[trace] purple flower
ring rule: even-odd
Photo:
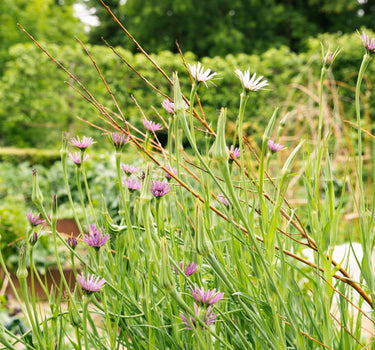
[[[67,244],[74,250],[76,247],[78,243],[77,239],[74,237],[72,236],[67,239]]]
[[[135,167],[128,164],[121,164],[121,167],[123,171],[124,171],[126,175],[129,175],[137,173],[139,171],[139,167]]]
[[[234,158],[237,158],[240,154],[240,149],[238,147],[234,147],[234,145],[231,145],[229,149],[229,146],[228,149],[232,154],[233,155],[229,155],[229,160],[234,160]]]
[[[329,68],[331,65],[333,61],[334,57],[332,51],[328,51],[323,60],[323,66],[327,68]]]
[[[174,102],[171,101],[167,98],[163,100],[162,105],[169,114],[174,114]]]
[[[73,155],[73,153],[69,153],[69,158],[77,165],[81,165],[81,154],[77,152],[76,151]],[[86,154],[83,159],[83,163],[84,162],[90,157],[88,156],[90,155]]]
[[[215,321],[217,314],[214,314],[211,310],[211,306],[209,306],[204,316],[204,321],[207,326],[208,326],[212,325]],[[183,323],[190,329],[192,329],[188,319],[184,314],[180,313],[180,317],[181,317]],[[199,309],[196,303],[194,303],[194,307],[195,317],[198,318],[199,316]],[[192,324],[196,329],[196,322],[194,317],[190,315],[190,319]]]
[[[184,272],[186,276],[189,276],[193,274],[198,271],[198,265],[192,262],[188,262],[185,268]],[[181,270],[183,270],[183,261],[180,261],[179,265]],[[178,268],[172,267],[176,270],[177,274],[179,273],[177,269]]]
[[[39,214],[38,214],[34,216],[33,215],[31,210],[28,214],[27,212],[26,215],[30,223],[33,227],[35,227],[45,222],[44,218],[43,220],[40,220],[39,218]]]
[[[191,74],[194,79],[195,80],[199,82],[205,82],[203,83],[207,86],[206,82],[212,79],[217,73],[215,72],[211,73],[211,69],[208,69],[204,71],[204,67],[203,66],[202,67],[200,62],[199,61],[197,65],[192,65],[188,64],[189,68]]]
[[[262,80],[263,76],[258,76],[260,77],[256,78],[256,74],[255,72],[251,78],[250,77],[250,70],[243,72],[237,69],[235,72],[240,79],[244,89],[246,89],[250,91],[256,91],[260,90],[266,86],[268,85],[267,80]]]
[[[171,172],[175,175],[177,175],[177,169],[175,168],[171,169],[171,168],[167,166],[166,169]],[[169,173],[165,172],[165,178],[168,180],[170,180],[172,177]]]
[[[71,141],[72,144],[81,150],[85,150],[88,147],[93,143],[95,143],[91,137],[89,137],[83,136],[82,140],[81,141],[78,135],[76,138],[72,138]]]
[[[154,196],[159,198],[167,194],[170,190],[170,186],[166,180],[161,181],[159,180],[153,180],[151,183],[150,189]]]
[[[207,290],[207,292],[206,293],[203,287],[199,289],[195,283],[194,285],[194,290],[192,289],[191,291],[192,295],[197,302],[201,305],[212,305],[216,303],[221,300],[224,296],[224,293],[220,292],[216,292],[216,287],[212,290]]]
[[[150,121],[146,119],[143,119],[143,123],[147,131],[154,132],[160,129],[161,128],[161,124]]]
[[[228,199],[222,194],[219,194],[217,197],[218,200],[227,207],[228,207],[230,203]]]
[[[116,150],[122,149],[123,147],[129,139],[129,135],[127,136],[123,133],[112,133],[112,141],[114,146]]]
[[[272,153],[275,153],[283,149],[284,147],[284,146],[278,143],[276,143],[272,140],[268,140],[267,144],[269,149]]]
[[[89,225],[89,234],[84,236],[83,240],[91,246],[95,248],[99,248],[104,245],[109,238],[109,234],[105,233],[104,229],[100,228],[98,229],[96,225]]]
[[[124,186],[125,186],[131,191],[140,190],[143,184],[136,179],[128,178],[130,179],[123,178],[123,182]]]
[[[167,97],[162,103],[162,105],[169,114],[174,114],[174,102],[170,101]],[[188,105],[184,100],[185,109],[186,111],[189,107]]]
[[[370,55],[375,53],[375,38],[372,38],[371,43],[369,37],[369,36],[365,34],[364,30],[361,38],[364,46],[368,54],[370,54]]]
[[[100,279],[100,277],[96,277],[93,273],[92,275],[88,274],[86,278],[83,273],[82,271],[81,274],[77,276],[79,285],[85,293],[89,295],[100,290],[104,285],[106,281],[105,280],[104,278]]]

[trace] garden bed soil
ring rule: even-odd
[[[58,219],[56,225],[57,231],[67,236],[71,236],[78,237],[80,233],[77,224],[74,219]],[[49,292],[54,284],[55,291],[60,286],[61,282],[61,275],[57,268],[58,267],[52,267],[46,270],[46,274],[40,276],[42,281],[46,281]],[[73,272],[70,268],[64,268],[63,272],[66,279],[69,285],[71,290],[73,290],[75,285],[76,278]],[[47,298],[44,292],[42,287],[36,277],[34,277],[34,284],[35,294],[38,299],[43,300]],[[14,292],[5,277],[4,283],[8,283],[4,294],[14,297]],[[19,292],[20,289],[19,281],[14,273],[10,273],[12,281]],[[31,277],[30,270],[27,279],[27,283],[30,290],[31,290]],[[63,291],[65,288],[63,285]]]
[[[54,290],[60,289],[61,281],[61,275],[59,271],[55,268],[51,268],[47,270],[45,275],[40,275],[42,282],[46,281],[49,290],[50,292],[53,285]],[[74,272],[70,269],[65,269],[63,273],[71,291],[73,291],[76,283],[76,278]],[[44,300],[48,298],[47,297],[43,290],[43,289],[36,277],[34,275],[34,288],[36,297],[40,300]],[[20,292],[20,286],[19,281],[15,274],[11,273],[10,276],[15,287]],[[11,286],[9,282],[5,291],[5,295],[8,296],[14,297],[14,293]],[[27,284],[30,291],[31,291],[31,276],[30,271],[27,278]],[[66,291],[64,285],[62,285],[63,291]],[[3,282],[6,283],[6,281]]]

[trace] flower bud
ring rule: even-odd
[[[226,108],[222,108],[221,111],[218,121],[217,131],[217,135],[214,143],[211,150],[213,159],[217,160],[219,162],[227,162],[227,161],[229,157],[229,153],[228,149],[226,145],[225,137],[226,115]]]
[[[293,151],[288,158],[285,163],[282,169],[282,173],[283,175],[288,174],[290,174],[292,168],[292,164],[295,158],[297,153],[303,144],[304,142],[304,140],[302,140]]]
[[[20,247],[20,250],[19,263],[16,275],[18,279],[26,279],[28,275],[28,271],[26,266],[27,260],[27,250],[25,245],[24,245]]]
[[[151,173],[152,169],[152,165],[151,163],[147,163],[146,171],[145,173],[145,177],[142,184],[141,194],[140,197],[141,203],[146,203],[151,201],[152,197],[152,195],[150,191]]]
[[[73,327],[77,327],[81,328],[82,322],[82,321],[81,317],[73,300],[70,299],[68,302],[68,310],[70,322]],[[76,294],[76,290],[75,289],[73,298],[75,298]]]
[[[38,233],[35,231],[31,233],[29,237],[29,242],[31,247],[33,247],[36,243],[38,240]]]
[[[32,194],[31,198],[34,203],[39,205],[42,204],[43,200],[43,196],[41,191],[39,187],[37,175],[37,170],[35,169],[33,169],[33,183]]]
[[[67,244],[74,250],[76,247],[78,243],[77,239],[74,237],[72,236],[67,239]]]
[[[60,151],[60,153],[61,155],[66,157],[68,153],[69,137],[69,133],[65,131],[64,133],[63,131],[62,142],[62,147]]]
[[[181,92],[180,85],[177,72],[175,72],[174,74],[173,72],[174,92],[174,112],[176,117],[184,116],[185,115],[186,105],[184,101],[183,100]]]
[[[168,253],[168,247],[165,235],[161,240],[161,261],[160,266],[159,283],[160,287],[164,289],[169,292],[175,289],[175,284],[170,272],[170,267]]]
[[[277,109],[275,109],[273,114],[267,126],[263,135],[263,142],[266,143],[267,143],[271,136],[271,134],[274,128],[276,122],[277,116]]]
[[[206,237],[205,226],[204,222],[203,209],[201,204],[198,199],[195,206],[195,224],[196,222],[195,230],[195,242],[197,253],[204,257],[207,257],[210,253],[210,245]]]
[[[328,69],[331,65],[333,61],[333,55],[332,51],[328,51],[325,56],[323,60],[323,67],[326,69]]]
[[[53,194],[52,199],[52,210],[53,216],[56,216],[57,212],[57,198],[56,194]]]

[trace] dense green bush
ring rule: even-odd
[[[50,166],[57,161],[60,157],[59,151],[39,149],[26,149],[8,147],[6,148],[0,148],[0,161],[10,163],[17,165],[23,162],[27,162],[32,165]]]
[[[1,198],[0,211],[0,234],[1,238],[0,243],[0,249],[6,260],[12,256],[18,256],[16,240],[20,238],[25,236],[28,228],[28,223],[27,219],[25,215],[26,211],[26,208],[20,196],[8,196],[4,198]]]
[[[294,109],[296,105],[305,103],[308,98],[316,104],[312,97],[317,95],[317,83],[320,72],[321,53],[320,40],[333,50],[338,46],[343,49],[338,58],[333,71],[334,77],[339,81],[353,85],[363,52],[363,48],[356,32],[350,35],[324,35],[317,39],[311,39],[309,43],[309,51],[297,55],[285,47],[268,50],[259,56],[243,54],[201,59],[204,67],[220,73],[215,81],[216,87],[201,88],[200,95],[207,120],[211,123],[215,123],[220,107],[227,106],[231,113],[228,117],[230,123],[234,124],[241,86],[233,70],[238,68],[243,70],[249,68],[258,74],[264,75],[269,82],[269,91],[260,91],[255,99],[250,99],[245,124],[247,134],[258,133],[264,126],[275,106],[282,106],[286,111]],[[62,82],[74,82],[32,43],[17,45],[11,48],[12,61],[7,64],[1,81],[0,96],[2,102],[0,109],[2,145],[22,147],[41,147],[56,148],[59,143],[62,129],[93,135],[94,130],[75,118],[78,116],[86,120],[98,123],[97,112],[78,94]],[[131,95],[135,97],[148,118],[153,119],[158,118],[150,106],[156,107],[166,119],[167,113],[160,107],[163,97],[156,94],[108,48],[88,45],[88,49],[97,62],[126,118],[137,127],[142,128],[142,115],[132,100]],[[115,111],[114,105],[90,60],[79,45],[60,46],[48,44],[47,48],[54,57],[61,60],[65,67],[78,77],[99,102]],[[170,96],[171,88],[166,79],[140,54],[135,55],[118,47],[120,54],[143,75],[162,91]],[[166,51],[152,56],[169,76],[178,71],[184,94],[189,95],[189,78],[178,55]],[[353,105],[354,92],[340,85],[339,92],[347,106],[345,118],[351,119],[354,114]],[[195,55],[186,52],[186,62],[195,63]],[[298,87],[303,85],[311,92],[312,98]],[[374,65],[370,65],[367,75],[375,73]],[[370,109],[375,108],[373,101]]]

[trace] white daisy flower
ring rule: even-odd
[[[206,82],[213,78],[217,73],[215,72],[211,73],[211,69],[208,69],[204,71],[204,67],[203,66],[202,67],[200,62],[199,61],[197,65],[192,65],[188,64],[191,74],[196,81],[201,82],[205,82],[203,83],[207,86]]]
[[[256,73],[253,74],[251,78],[250,77],[250,70],[243,72],[237,69],[235,72],[240,79],[242,84],[244,88],[250,91],[257,91],[263,88],[268,85],[267,79],[262,81],[263,77],[264,76],[258,76],[260,77],[256,78]]]

